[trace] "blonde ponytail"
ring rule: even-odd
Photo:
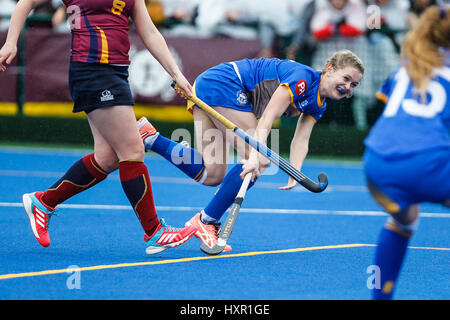
[[[433,69],[442,66],[444,60],[443,53],[438,49],[443,48],[449,48],[450,44],[450,9],[447,7],[430,6],[421,16],[419,22],[407,35],[402,45],[402,59],[404,62],[408,73],[414,85],[416,92],[425,98],[427,85],[433,73]]]

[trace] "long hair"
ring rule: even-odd
[[[426,89],[433,73],[433,69],[443,66],[445,57],[441,48],[448,49],[450,46],[450,8],[442,6],[430,6],[420,17],[418,24],[408,33],[402,45],[402,51],[401,56],[410,77],[414,85],[415,92],[419,94],[424,98],[426,94]]]

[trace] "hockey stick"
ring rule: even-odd
[[[200,249],[205,253],[209,255],[217,255],[221,253],[224,249],[226,245],[231,233],[236,220],[243,201],[251,179],[252,173],[248,173],[245,177],[243,182],[236,196],[233,204],[227,217],[223,227],[219,235],[218,240],[215,246],[211,248],[204,244],[201,245]]]
[[[222,123],[225,127],[231,130],[251,146],[267,158],[299,183],[308,190],[315,193],[319,193],[325,190],[328,184],[328,176],[324,173],[319,173],[318,178],[319,182],[315,182],[296,169],[288,162],[270,149],[249,135],[244,131],[238,127],[196,96],[188,96],[185,91],[178,87],[176,83],[172,81],[172,87],[180,89],[186,98],[192,101],[200,108]]]

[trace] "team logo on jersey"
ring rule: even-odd
[[[299,80],[295,86],[295,89],[296,93],[298,96],[302,96],[307,90],[308,89],[308,85],[306,81],[304,80]]]
[[[247,104],[248,100],[247,95],[241,90],[240,89],[237,93],[237,103],[241,105],[243,105]]]
[[[114,100],[114,94],[113,96],[109,90],[104,90],[101,94],[101,95],[100,99],[102,103],[103,102],[107,101]]]

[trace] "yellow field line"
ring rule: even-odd
[[[269,254],[294,253],[299,252],[332,249],[364,247],[375,247],[375,244],[344,244],[342,245],[316,246],[311,247],[277,250],[267,251],[258,251],[234,254],[229,254],[213,256],[192,257],[186,258],[144,262],[126,263],[107,265],[101,265],[86,267],[82,267],[74,269],[64,269],[48,270],[33,272],[0,275],[0,280],[28,277],[49,275],[74,272],[75,271],[91,271],[109,269],[144,266],[188,262],[215,259],[231,258],[242,257],[255,256]],[[410,249],[437,250],[450,251],[450,248],[422,247],[407,247]]]
[[[268,251],[260,251],[243,253],[212,256],[193,257],[187,258],[143,262],[129,263],[125,263],[109,265],[101,265],[86,267],[82,267],[75,269],[66,269],[46,270],[42,271],[0,275],[0,280],[28,277],[49,275],[65,273],[69,273],[75,271],[89,271],[120,268],[144,266],[177,263],[215,259],[228,258],[254,256],[268,254],[293,253],[297,252],[319,250],[330,249],[349,248],[369,246],[374,246],[369,244],[345,244],[343,245],[317,246],[313,247],[278,250]]]

